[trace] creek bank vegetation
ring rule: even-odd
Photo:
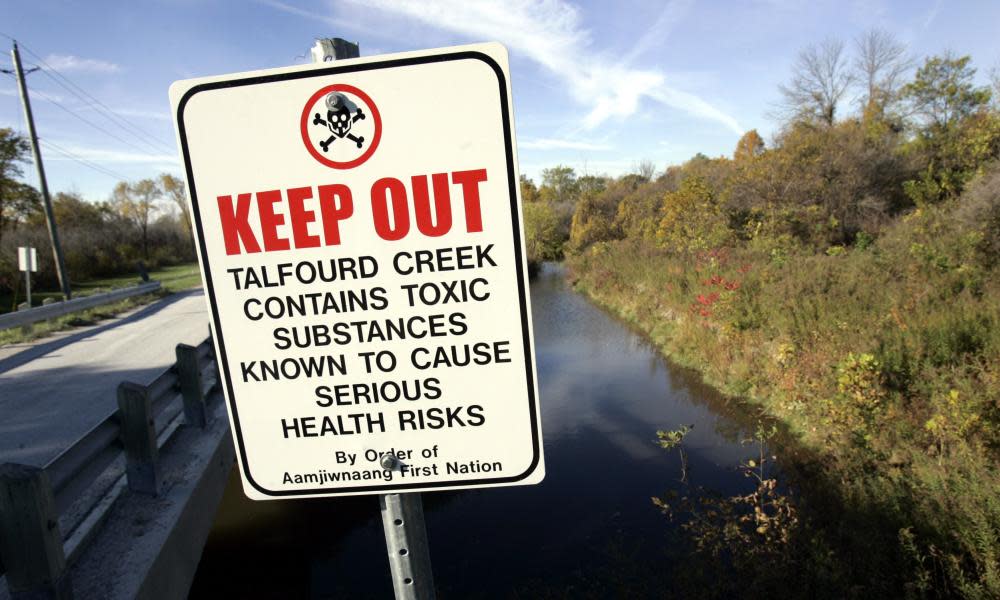
[[[803,496],[814,509],[805,544],[764,551],[745,575],[770,590],[771,567],[812,577],[799,591],[829,584],[839,597],[1000,598],[1000,110],[1000,87],[978,86],[970,58],[946,53],[910,66],[904,49],[885,33],[870,32],[850,50],[832,41],[803,50],[790,83],[782,88],[783,125],[768,144],[755,130],[743,136],[731,157],[696,157],[657,176],[648,167],[618,178],[578,176],[567,166],[544,170],[540,187],[522,179],[529,258],[536,261],[566,258],[576,288],[641,329],[674,361],[697,368],[714,386],[755,403],[813,457],[794,467],[814,482]],[[758,532],[756,521],[732,534],[758,536],[777,548],[793,540]],[[805,520],[791,505],[783,518],[801,532]],[[729,547],[719,555],[736,566],[744,558]],[[700,529],[695,538],[711,541]]]

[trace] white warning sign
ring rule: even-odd
[[[255,499],[438,490],[539,483],[544,469],[506,49],[496,44],[484,44],[176,82],[169,90],[189,187],[200,261],[228,408],[246,494]]]

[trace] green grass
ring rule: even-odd
[[[150,279],[160,281],[167,292],[175,292],[193,288],[201,285],[199,270],[197,263],[186,263],[178,265],[166,267],[148,272]],[[130,286],[140,283],[141,279],[137,273],[131,272],[124,274],[79,282],[72,282],[74,297],[82,297],[118,288]],[[56,289],[32,290],[32,306],[40,306],[44,300],[50,298],[58,301],[62,299],[61,293]],[[14,306],[15,299],[9,294],[0,294],[0,313],[9,312]],[[24,301],[23,286],[16,300],[19,304]]]
[[[149,272],[150,279],[162,282],[161,292],[128,298],[119,302],[69,314],[58,318],[39,322],[25,327],[0,330],[0,346],[25,342],[43,337],[49,334],[74,327],[92,325],[100,321],[151,302],[170,294],[200,286],[201,282],[197,262],[163,268]],[[129,274],[93,280],[73,285],[74,297],[86,296],[112,289],[134,285],[142,280],[136,275]],[[61,300],[61,293],[50,291],[32,294],[33,305],[40,305],[43,299],[50,297]],[[0,306],[10,306],[11,298],[0,298]]]
[[[201,285],[199,270],[197,263],[188,263],[180,265],[166,267],[149,272],[150,279],[160,281],[165,289],[169,292],[183,291]],[[132,273],[88,281],[73,285],[74,292],[83,295],[89,295],[96,292],[133,285],[142,281],[138,275]]]

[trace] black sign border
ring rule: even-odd
[[[381,493],[412,489],[439,489],[460,488],[472,485],[499,485],[521,481],[533,474],[540,462],[539,422],[536,407],[533,355],[526,301],[525,271],[521,243],[521,220],[518,208],[511,128],[511,111],[506,78],[500,65],[489,55],[476,51],[461,51],[453,53],[376,61],[361,64],[312,69],[286,73],[256,76],[201,84],[193,87],[184,94],[178,104],[176,120],[200,248],[200,258],[212,309],[212,319],[233,420],[242,469],[246,480],[260,493],[271,497],[332,496],[356,493]],[[373,70],[470,59],[482,61],[494,71],[498,81],[507,165],[507,176],[514,244],[527,389],[531,427],[533,458],[527,470],[517,476],[465,480],[446,482],[285,490],[275,491],[264,488],[253,479],[245,450],[228,362],[224,338],[215,298],[213,281],[207,258],[207,253],[184,121],[184,108],[195,94],[210,90]]]

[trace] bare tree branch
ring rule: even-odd
[[[913,61],[907,54],[906,46],[900,42],[890,33],[884,30],[873,28],[863,33],[855,39],[856,55],[853,65],[856,77],[864,86],[865,95],[861,99],[863,110],[873,109],[882,113],[898,100],[900,90],[903,84],[903,78],[913,65]]]
[[[783,85],[779,88],[784,98],[784,108],[794,118],[804,118],[814,120],[830,125],[834,123],[838,106],[843,99],[854,79],[844,52],[844,45],[840,40],[828,39],[821,44],[808,46],[800,52],[793,68],[792,78],[788,85]]]

